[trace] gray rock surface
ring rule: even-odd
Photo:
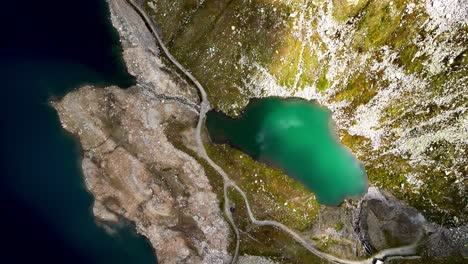
[[[73,134],[80,141],[83,152],[82,167],[86,186],[95,198],[93,212],[101,223],[114,222],[123,217],[134,223],[138,232],[147,237],[155,249],[159,263],[229,263],[231,257],[227,251],[231,238],[230,232],[218,206],[220,202],[214,193],[202,166],[192,157],[176,148],[169,140],[171,131],[177,126],[177,133],[186,133],[193,139],[192,133],[198,116],[198,99],[195,90],[162,63],[156,43],[140,18],[121,0],[109,1],[113,23],[120,35],[124,53],[124,59],[130,73],[137,77],[138,84],[125,90],[117,87],[98,88],[90,86],[82,87],[68,94],[60,100],[51,103],[59,115],[63,128]]]
[[[171,125],[183,124],[188,131],[196,118],[196,113],[189,107],[178,102],[165,101],[146,96],[142,88],[136,86],[125,90],[116,87],[98,88],[86,86],[70,93],[54,105],[59,114],[62,126],[78,138],[82,146],[83,154],[82,167],[87,188],[94,196],[95,201],[93,212],[100,221],[116,221],[119,215],[135,223],[138,232],[147,237],[155,249],[160,263],[228,263],[230,258],[227,250],[230,240],[228,225],[224,220],[218,206],[219,202],[204,172],[203,167],[190,156],[176,148],[169,142],[167,132]]]
[[[361,231],[361,239],[366,242],[372,247],[373,251],[377,251],[393,247],[397,247],[412,244],[419,241],[422,237],[424,233],[424,225],[426,221],[420,212],[413,208],[405,204],[388,194],[383,193],[376,188],[370,188],[368,193],[363,199],[361,203],[357,228]]]

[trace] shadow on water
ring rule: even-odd
[[[47,103],[53,97],[60,97],[80,85],[91,84],[102,86],[112,84],[127,88],[136,81],[127,73],[123,63],[117,34],[110,24],[109,13],[105,1],[86,0],[74,3],[67,1],[26,1],[4,2],[2,19],[4,30],[0,47],[0,72],[3,101],[1,105],[0,164],[1,221],[3,229],[2,260],[14,259],[16,263],[42,262],[51,263],[156,263],[156,258],[149,242],[143,237],[135,233],[132,225],[119,225],[114,227],[118,232],[111,236],[96,224],[92,214],[92,197],[86,190],[81,173],[79,144],[62,129],[56,112]]]

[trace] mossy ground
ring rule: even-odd
[[[344,0],[334,0],[332,1],[333,5],[333,16],[336,20],[340,22],[344,22],[349,19],[355,17],[369,2],[369,0],[358,0],[354,1]]]
[[[281,222],[297,231],[305,230],[317,216],[319,206],[312,194],[306,191],[304,187],[290,179],[280,171],[254,161],[244,154],[225,145],[213,145],[205,139],[205,146],[209,154],[216,163],[220,165],[247,194],[253,211],[258,219],[273,219]],[[237,192],[229,191],[229,198],[235,203],[235,211],[233,215],[241,231],[241,253],[268,257],[286,263],[300,263],[304,260],[310,260],[314,263],[321,263],[319,259],[298,243],[293,241],[287,234],[280,230],[270,227],[258,227],[251,224],[245,209],[245,204]],[[180,131],[186,131],[195,125],[176,123],[167,124],[166,133],[171,143],[181,150],[195,158],[203,165],[206,174],[221,203],[219,207],[223,208],[224,199],[223,194],[223,181],[220,175],[191,149],[187,147],[187,143]],[[223,155],[212,155],[219,150]],[[249,181],[252,177],[257,178],[256,182]]]
[[[226,111],[233,110],[233,105],[245,105],[248,92],[243,91],[239,88],[244,86],[244,82],[252,69],[243,64],[241,60],[256,61],[266,65],[270,61],[278,47],[285,46],[282,35],[286,33],[286,26],[283,21],[289,13],[290,8],[287,8],[278,1],[256,1],[229,0],[219,1],[207,0],[201,5],[195,5],[169,4],[174,1],[160,1],[150,2],[157,7],[153,9],[147,5],[147,10],[152,14],[165,33],[171,51],[181,63],[189,69],[192,73],[206,88],[211,103],[218,109],[222,109]],[[169,18],[160,11],[155,12],[151,10],[173,10],[176,16]],[[176,30],[173,25],[179,25]]]
[[[264,256],[274,260],[280,263],[326,263],[325,261],[317,257],[311,253],[301,245],[292,239],[284,232],[273,227],[265,226],[264,227],[255,225],[248,221],[248,217],[243,199],[237,191],[230,190],[229,195],[230,199],[235,203],[236,209],[233,215],[235,222],[238,223],[241,235],[241,244],[240,252],[251,255]]]
[[[332,0],[333,10],[328,10],[327,1],[313,1],[306,6],[300,1],[251,0],[214,1],[206,0],[201,6],[192,1],[152,0],[157,9],[147,8],[161,27],[172,52],[206,88],[211,102],[216,109],[232,114],[238,113],[252,95],[246,84],[258,69],[252,63],[257,63],[276,79],[278,85],[293,93],[302,89],[313,89],[323,95],[329,104],[346,103],[339,117],[352,125],[358,108],[368,105],[376,96],[396,82],[404,88],[411,84],[389,78],[386,69],[373,70],[371,66],[385,61],[403,72],[395,75],[421,80],[410,89],[399,89],[398,96],[391,94],[391,103],[383,107],[379,122],[385,133],[381,140],[383,148],[374,149],[372,140],[363,136],[349,134],[344,126],[339,131],[342,142],[354,152],[365,165],[371,184],[385,189],[423,212],[428,219],[446,225],[459,225],[467,222],[466,194],[457,187],[455,172],[467,174],[466,167],[454,162],[464,156],[463,147],[443,140],[433,142],[432,151],[422,153],[430,164],[416,164],[407,153],[390,152],[392,144],[401,137],[401,132],[408,128],[415,127],[452,109],[466,105],[467,99],[460,91],[467,73],[466,35],[467,28],[458,28],[456,32],[441,34],[435,37],[434,32],[422,26],[430,20],[423,3],[412,0]],[[298,230],[304,230],[317,214],[318,206],[310,194],[279,171],[252,160],[248,156],[226,146],[206,145],[210,154],[249,195],[259,218],[271,218],[285,223]],[[433,75],[430,70],[434,54],[425,51],[421,43],[439,46],[461,42],[465,49],[451,61],[441,61],[447,67]],[[319,10],[331,11],[336,23],[342,28],[335,33],[334,39],[349,40],[347,44],[330,52],[319,31]],[[456,116],[444,123],[413,130],[412,136],[440,129],[454,121]],[[407,174],[416,174],[424,183],[420,189],[408,183]],[[437,103],[439,98],[459,93],[449,104]],[[395,58],[390,61],[383,49],[394,51]],[[214,187],[220,184],[218,175],[210,175]],[[354,54],[359,58],[367,58],[364,64],[356,59],[345,60]],[[339,70],[334,79],[328,79],[329,73],[335,71]],[[338,59],[339,66],[332,63]],[[424,42],[433,38],[433,42]]]
[[[208,153],[212,159],[226,171],[230,176],[247,194],[255,214],[260,219],[272,219],[280,222],[299,232],[305,230],[316,217],[318,213],[319,206],[312,193],[308,191],[299,183],[293,180],[281,171],[256,161],[245,154],[226,145],[211,145],[206,145]]]

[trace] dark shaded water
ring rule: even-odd
[[[206,124],[211,137],[216,142],[222,143],[227,142],[250,155],[255,159],[268,163],[280,168],[290,176],[301,182],[316,195],[318,201],[323,204],[330,205],[339,205],[345,198],[364,194],[367,189],[367,177],[363,168],[355,157],[339,142],[331,125],[331,119],[330,112],[316,103],[296,98],[264,98],[251,100],[242,116],[238,119],[230,118],[220,113],[212,111],[207,114]]]
[[[118,233],[111,237],[95,224],[91,211],[92,198],[85,188],[80,170],[79,145],[61,129],[57,114],[48,105],[48,100],[53,96],[62,96],[72,89],[86,83],[101,85],[114,84],[124,87],[131,85],[134,81],[128,74],[121,60],[117,33],[112,29],[106,3],[102,0],[64,1],[59,0],[3,2],[0,20],[2,27],[2,38],[0,42],[0,70],[2,99],[0,120],[1,128],[0,140],[1,144],[0,179],[2,238],[0,262],[7,263],[156,263],[152,248],[144,238],[134,233],[128,225],[117,227]]]

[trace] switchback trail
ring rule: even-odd
[[[260,220],[256,219],[251,209],[247,196],[241,188],[234,182],[230,179],[226,172],[209,157],[202,141],[201,132],[205,120],[206,114],[211,108],[205,89],[193,75],[173,57],[163,41],[161,36],[154,26],[152,21],[140,6],[133,0],[125,0],[142,19],[157,41],[160,48],[168,60],[192,82],[198,90],[201,99],[199,115],[196,131],[196,140],[199,150],[199,155],[208,162],[208,164],[222,176],[224,184],[223,188],[224,192],[224,212],[236,235],[236,245],[232,260],[232,263],[236,263],[238,257],[240,241],[240,237],[239,230],[234,221],[230,209],[230,201],[228,197],[228,189],[233,188],[241,194],[245,203],[249,217],[251,222],[259,226],[273,226],[289,234],[295,240],[301,244],[312,253],[321,258],[329,261],[333,263],[346,264],[373,264],[377,260],[385,260],[391,258],[399,258],[407,256],[414,256],[416,252],[416,244],[402,247],[383,250],[372,257],[361,261],[341,259],[329,254],[319,251],[297,233],[286,226],[278,222],[270,220]]]

